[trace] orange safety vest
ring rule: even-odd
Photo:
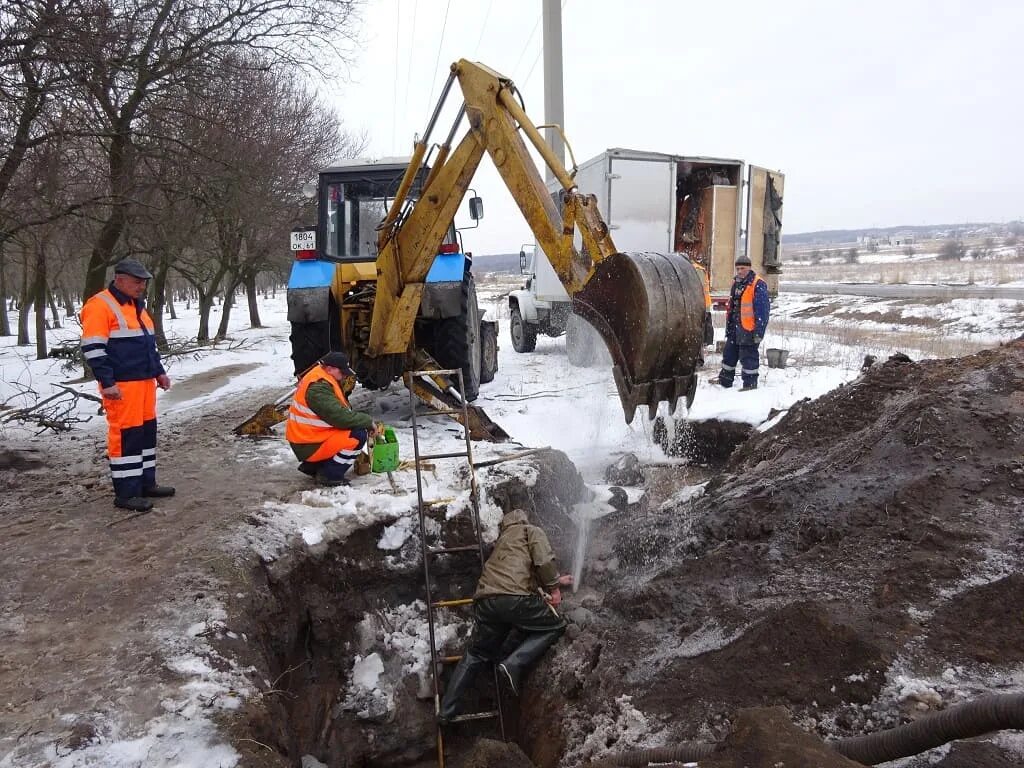
[[[328,382],[343,405],[349,408],[349,404],[338,381],[328,374],[321,365],[317,365],[305,375],[298,386],[294,399],[289,409],[289,415],[286,427],[286,438],[290,443],[303,444],[321,444],[331,436],[341,432],[347,433],[351,430],[335,427],[324,421],[307,405],[306,396],[309,386],[318,381],[324,380]]]
[[[692,262],[695,269],[697,271],[700,278],[705,300],[706,311],[712,311],[712,300],[711,296],[709,276],[705,267],[695,262]]]
[[[744,289],[741,295],[740,304],[740,323],[742,328],[749,332],[753,332],[756,327],[756,320],[754,308],[754,299],[756,286],[760,282],[764,282],[759,275]]]

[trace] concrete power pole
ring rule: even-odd
[[[544,76],[544,122],[548,124],[556,124],[564,128],[564,109],[563,84],[561,0],[542,0]],[[561,136],[554,129],[546,128],[544,137],[564,166],[565,160],[565,149]],[[549,168],[545,177],[549,181],[555,177]]]

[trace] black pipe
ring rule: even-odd
[[[828,745],[844,756],[861,763],[871,765],[918,754],[955,740],[975,737],[994,731],[1006,729],[1024,730],[1024,694],[987,695],[973,701],[963,703],[896,728],[867,735],[840,739]]]
[[[717,745],[692,742],[666,747],[652,748],[616,754],[591,763],[591,768],[645,767],[650,763],[689,762],[696,761],[710,756],[716,749]]]
[[[962,703],[940,712],[929,715],[913,722],[880,732],[828,742],[828,746],[847,758],[866,765],[872,765],[919,754],[952,741],[976,737],[999,730],[1024,730],[1024,694],[985,695],[973,701]],[[696,761],[709,756],[717,749],[718,745],[691,742],[669,747],[663,747],[615,754],[591,763],[591,768],[644,768],[650,763],[682,762]]]

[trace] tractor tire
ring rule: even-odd
[[[480,335],[481,341],[481,365],[480,380],[481,384],[491,383],[498,369],[498,335],[497,322],[483,322]]]
[[[518,306],[511,307],[510,333],[514,350],[519,353],[527,353],[535,350],[537,337],[536,329],[532,327],[523,320],[520,310]]]
[[[475,288],[475,281],[472,273],[467,271],[462,282],[461,310],[458,316],[440,320],[436,323],[432,348],[433,356],[442,367],[448,369],[462,369],[465,391],[461,393],[468,403],[477,398],[481,381],[481,323]],[[458,388],[457,380],[452,382]]]

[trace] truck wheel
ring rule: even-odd
[[[492,381],[498,369],[498,331],[496,322],[481,322],[481,362],[480,383],[484,384]]]
[[[595,359],[594,339],[595,335],[585,321],[573,313],[568,320],[566,328],[566,350],[569,363],[576,367],[587,367],[593,364]]]
[[[462,369],[465,390],[462,394],[469,403],[477,398],[481,379],[481,325],[473,275],[467,271],[462,282],[461,309],[459,316],[443,319],[437,322],[434,337],[433,353],[435,358],[445,369]]]
[[[519,353],[533,352],[536,346],[536,330],[524,321],[518,306],[513,306],[511,310],[510,331],[514,350]]]

